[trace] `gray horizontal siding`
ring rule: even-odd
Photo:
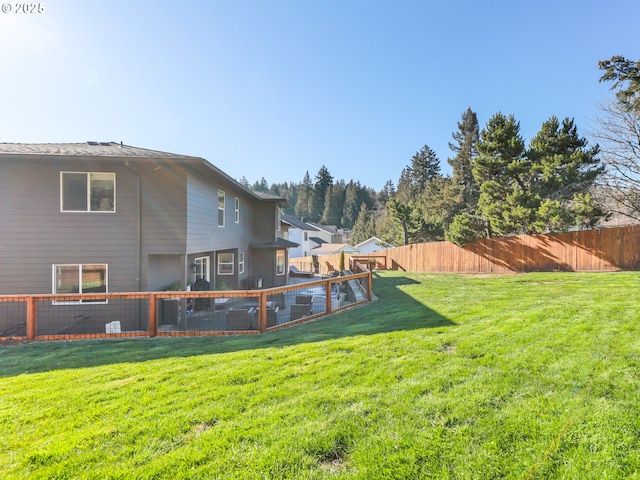
[[[142,247],[143,255],[154,254],[183,254],[186,249],[186,178],[181,169],[163,167],[147,169],[141,172],[142,182]]]
[[[246,254],[248,245],[253,239],[252,234],[253,202],[246,194],[233,190],[228,187],[224,188],[195,177],[189,177],[187,190],[188,206],[188,214],[187,229],[188,233],[187,248],[188,253],[193,253],[237,248]],[[218,189],[225,191],[225,227],[218,227]],[[235,223],[235,197],[240,199],[240,223]]]
[[[136,176],[122,164],[101,165],[95,162],[89,167],[83,162],[52,163],[39,161],[27,162],[3,161],[0,165],[0,190],[2,197],[0,205],[0,294],[39,293],[52,293],[52,264],[104,263],[109,265],[109,291],[130,291],[137,289],[136,221],[137,217]],[[116,173],[116,213],[60,212],[60,171],[104,171]]]

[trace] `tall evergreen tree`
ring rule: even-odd
[[[609,81],[613,81],[612,91],[617,89],[616,96],[618,102],[626,111],[631,112],[640,113],[640,61],[631,61],[622,56],[613,56],[610,60],[600,61],[599,68],[604,71],[599,82]]]
[[[453,170],[451,185],[448,193],[450,197],[448,200],[452,205],[454,215],[460,212],[475,212],[480,192],[479,187],[473,175],[473,166],[478,154],[477,146],[479,139],[479,126],[477,116],[469,107],[463,114],[461,121],[457,124],[458,130],[451,135],[455,142],[449,142],[450,149],[456,153],[456,157],[447,159]]]
[[[512,114],[508,117],[498,112],[489,121],[487,125],[481,132],[478,147],[479,155],[473,168],[474,178],[480,185],[479,212],[487,223],[487,236],[504,235],[512,233],[526,233],[526,227],[534,217],[533,205],[523,177],[529,173],[529,162],[525,155],[524,141],[520,134],[520,126]]]
[[[325,197],[325,206],[321,220],[321,224],[341,226],[341,221],[343,214],[343,208],[345,196],[345,192],[344,181],[339,181],[328,188]]]
[[[310,204],[310,218],[314,221],[320,221],[324,209],[324,205],[327,191],[333,184],[333,178],[326,167],[323,165],[316,174],[314,186]]]
[[[411,183],[414,198],[422,194],[430,180],[431,180],[440,174],[440,163],[435,152],[427,145],[424,145],[411,159],[411,164],[407,169],[407,173]]]
[[[311,215],[310,208],[313,192],[313,184],[308,171],[306,171],[305,175],[298,189],[298,194],[295,209],[295,215],[306,220],[309,220]]]
[[[533,232],[561,231],[573,226],[592,226],[605,213],[596,206],[588,192],[595,180],[604,170],[598,157],[599,146],[589,147],[586,139],[579,136],[573,119],[565,118],[562,123],[553,115],[548,121],[544,122],[541,129],[531,142],[528,154],[531,163],[530,190],[540,199],[535,221],[527,230]]]
[[[376,231],[374,218],[371,212],[367,207],[365,203],[362,203],[358,216],[351,233],[350,241],[352,245],[356,245],[376,235]]]
[[[352,180],[350,180],[345,189],[345,195],[341,223],[344,228],[352,228],[356,221],[358,216],[359,210],[358,185]]]

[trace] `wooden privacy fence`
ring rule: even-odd
[[[640,270],[640,225],[617,228],[600,229],[554,234],[527,235],[479,240],[462,247],[449,242],[439,242],[415,244],[379,251],[369,255],[345,255],[345,261],[367,264],[369,259],[375,262],[376,268],[417,272],[472,273],[511,273],[541,271],[597,271]],[[338,255],[319,256],[321,274],[325,262],[336,266],[339,259]],[[305,258],[291,258],[290,263],[309,261]]]
[[[271,289],[238,291],[139,292],[128,293],[11,295],[0,296],[0,340],[48,340],[96,338],[256,334],[301,323],[371,301],[372,297],[372,276],[370,271],[356,274],[322,279]]]

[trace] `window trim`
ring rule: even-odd
[[[100,213],[98,214],[107,213],[116,213],[116,176],[115,172],[85,171],[60,171],[59,188],[60,186],[60,212],[65,213]],[[82,174],[86,175],[87,183],[87,210],[64,210],[64,186],[63,179],[65,174]],[[91,210],[91,174],[107,174],[112,176],[113,182],[113,210]]]
[[[245,256],[244,252],[239,252],[238,255],[238,274],[243,274],[245,270]]]
[[[52,264],[52,293],[59,295],[65,295],[65,294],[57,292],[57,281],[56,271],[58,267],[78,267],[79,293],[82,294],[82,283],[83,285],[82,277],[83,267],[91,265],[100,266],[104,266],[105,278],[105,292],[99,292],[102,293],[109,293],[109,264],[103,263],[67,264],[64,263],[60,264]],[[84,304],[82,305],[99,304],[108,304],[108,299],[101,301],[97,300],[85,301],[81,300],[71,301],[70,300],[60,301],[53,300],[51,305],[77,305]]]
[[[235,197],[234,205],[235,207],[235,222],[237,225],[240,221],[240,202],[238,197]]]
[[[232,252],[219,252],[217,255],[217,274],[224,276],[231,276],[235,274],[235,254]],[[220,267],[223,265],[231,265],[231,272],[221,272]],[[221,257],[224,255],[231,255],[231,262],[221,262]]]
[[[210,256],[202,256],[200,257],[194,257],[194,265],[196,266],[196,270],[194,273],[194,277],[197,281],[198,272],[196,271],[202,267],[202,276],[204,280],[210,282]],[[202,266],[200,268],[199,264]]]
[[[224,191],[218,188],[218,227],[225,227],[225,213],[226,195]],[[221,198],[222,200],[222,207],[221,204]]]
[[[279,276],[285,275],[286,269],[286,253],[284,249],[278,249],[277,251],[276,249],[275,261],[275,265],[276,275]],[[282,255],[282,270],[283,271],[279,272],[279,265],[278,258],[281,253]]]

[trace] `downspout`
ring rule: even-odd
[[[138,291],[142,291],[142,258],[141,235],[141,178],[139,174],[137,174],[137,214],[136,239],[137,257],[138,273]]]

